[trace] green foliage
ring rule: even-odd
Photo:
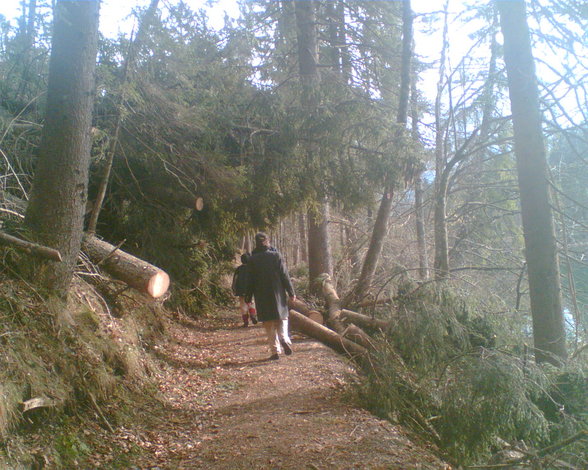
[[[452,458],[459,461],[474,462],[487,455],[499,438],[511,442],[520,440],[539,446],[547,442],[548,432],[548,422],[533,400],[545,386],[546,378],[542,372],[518,358],[496,351],[484,351],[479,354],[473,354],[461,357],[448,366],[441,378],[439,390],[441,403],[440,417],[434,424],[441,438],[441,445]]]
[[[534,365],[526,355],[518,355],[506,348],[495,349],[496,333],[511,325],[488,320],[488,315],[446,289],[440,290],[427,286],[416,287],[408,283],[399,288],[398,311],[394,316],[396,320],[378,347],[376,372],[367,376],[360,388],[360,393],[368,407],[381,416],[403,423],[416,433],[435,443],[450,462],[462,464],[482,463],[498,447],[499,440],[513,442],[521,440],[534,447],[542,447],[569,434],[569,429],[555,432],[554,423],[544,411],[543,400],[557,396],[550,388],[553,378],[550,367],[542,369]],[[571,408],[577,407],[577,398],[571,398]]]

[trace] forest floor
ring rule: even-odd
[[[270,361],[262,324],[243,329],[235,312],[226,312],[214,319],[185,320],[171,325],[169,342],[156,347],[161,372],[156,378],[162,399],[162,406],[143,411],[130,429],[118,429],[118,442],[129,441],[142,449],[130,468],[137,469],[428,469],[449,469],[424,446],[413,443],[400,428],[376,417],[354,405],[349,385],[355,373],[346,361],[321,344],[302,336],[293,335],[293,355],[280,357],[279,361]]]

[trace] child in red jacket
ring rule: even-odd
[[[248,272],[247,265],[250,255],[246,253],[241,256],[242,265],[236,268],[233,276],[232,289],[234,295],[239,297],[239,307],[243,322],[243,327],[247,327],[250,319],[253,324],[258,324],[255,308],[252,301],[249,303],[245,301],[246,290],[248,281]]]

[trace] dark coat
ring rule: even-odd
[[[246,301],[250,301],[254,296],[259,321],[264,321],[282,319],[287,319],[289,313],[286,294],[292,297],[295,295],[293,286],[281,256],[276,250],[264,247],[264,248],[254,250],[253,254],[248,263],[249,276],[246,297]]]
[[[248,269],[247,265],[242,265],[237,267],[234,273],[233,277],[232,286],[233,294],[236,296],[244,296],[246,295],[248,280]]]

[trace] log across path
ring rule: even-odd
[[[134,443],[147,451],[132,468],[187,469],[442,469],[449,468],[433,457],[430,451],[411,442],[401,429],[350,404],[350,398],[346,393],[347,383],[354,378],[353,371],[341,357],[320,343],[294,333],[294,354],[269,362],[262,324],[242,329],[237,313],[232,311],[215,320],[184,321],[170,327],[171,342],[156,348],[162,372],[157,378],[165,409],[152,412],[151,422],[132,432]]]

